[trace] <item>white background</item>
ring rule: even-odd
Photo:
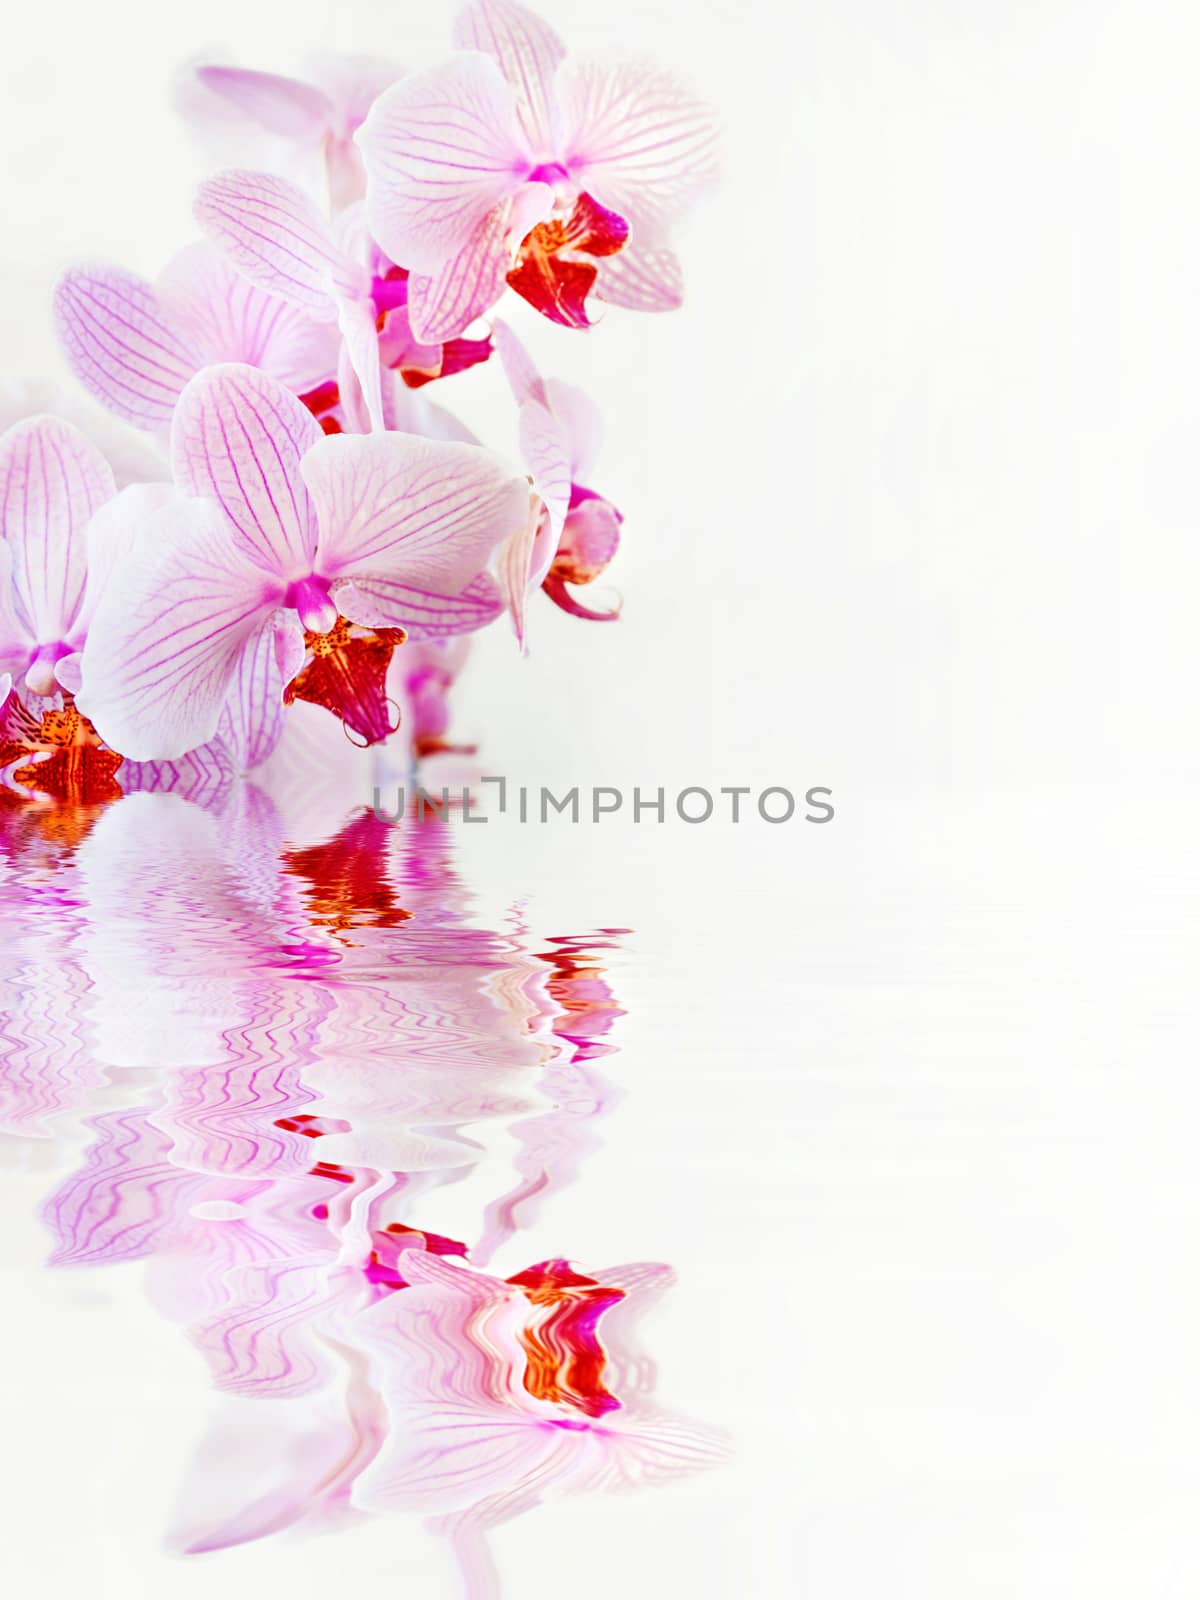
[[[1196,1247],[1200,1207],[1195,1070],[1196,853],[1196,375],[1200,360],[1200,23],[1188,3],[809,3],[557,0],[547,11],[578,53],[644,52],[674,62],[720,103],[727,129],[725,183],[682,240],[690,299],[674,318],[617,316],[586,339],[523,321],[544,365],[589,387],[609,418],[599,486],[626,511],[620,626],[590,628],[537,608],[529,661],[497,631],[470,675],[460,717],[514,782],[831,785],[840,810],[834,825],[480,829],[464,843],[486,906],[526,895],[545,933],[618,923],[637,929],[619,986],[630,1013],[613,1067],[627,1093],[582,1181],[543,1224],[539,1243],[594,1263],[643,1255],[673,1261],[683,1280],[653,1329],[665,1400],[732,1428],[739,1453],[724,1472],[634,1500],[563,1502],[496,1540],[512,1595],[751,1595],[904,1600],[1181,1600],[1200,1592]],[[7,1571],[34,1593],[316,1596],[375,1580],[435,1600],[454,1591],[441,1554],[412,1526],[376,1522],[318,1545],[258,1547],[190,1566],[157,1553],[171,1493],[209,1403],[198,1362],[142,1304],[136,1279],[52,1280],[38,1272],[46,1240],[28,1219],[48,1176],[7,1177],[3,1367]],[[117,2],[26,7],[7,25],[0,80],[6,249],[0,324],[4,368],[32,373],[55,362],[46,303],[54,274],[72,259],[111,259],[151,273],[188,234],[189,187],[201,164],[167,105],[171,68],[207,48],[287,70],[310,48],[375,51],[414,65],[434,58],[448,34],[451,6],[215,0],[198,10]],[[470,405],[502,419],[498,373],[483,373]]]

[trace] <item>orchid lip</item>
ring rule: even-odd
[[[334,627],[339,614],[331,595],[328,581],[313,574],[289,584],[282,604],[296,611],[305,630],[317,634],[326,634]]]

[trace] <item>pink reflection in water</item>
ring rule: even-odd
[[[361,810],[329,838],[286,840],[275,805],[255,787],[236,785],[205,807],[163,792],[132,795],[104,810],[0,815],[0,907],[12,936],[0,1054],[0,1155],[82,1137],[87,1151],[44,1205],[56,1269],[145,1261],[151,1302],[194,1340],[226,1400],[182,1495],[173,1544],[197,1552],[385,1510],[432,1515],[454,1544],[472,1600],[501,1593],[486,1545],[487,1530],[557,1493],[648,1484],[712,1464],[722,1451],[714,1436],[654,1407],[651,1370],[631,1339],[638,1315],[670,1279],[668,1268],[646,1264],[588,1271],[522,1244],[525,1266],[501,1276],[482,1269],[547,1212],[556,1192],[574,1180],[616,1095],[595,1064],[615,1049],[609,1032],[622,1014],[606,978],[624,929],[534,941],[520,922],[497,933],[471,921],[471,897],[455,870],[449,826],[432,814],[392,826]],[[503,1151],[513,1147],[515,1174],[488,1177]]]

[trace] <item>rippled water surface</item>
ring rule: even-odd
[[[1172,850],[1194,808],[1182,793],[1158,830],[1139,830],[1137,794],[957,795],[941,809],[848,793],[833,828],[465,826],[455,817],[378,822],[362,804],[303,805],[247,785],[210,804],[141,793],[88,813],[23,807],[0,813],[0,1190],[4,1195],[3,1495],[14,1567],[30,1590],[191,1600],[378,1590],[442,1600],[660,1595],[1020,1600],[1194,1594],[1198,1300],[1189,1287],[1200,1206],[1194,1054],[1196,886]]]
[[[8,1163],[47,1174],[38,1211],[49,1236],[48,1271],[98,1281],[138,1262],[146,1302],[198,1352],[220,1402],[192,1454],[162,1536],[179,1553],[200,1554],[367,1517],[418,1518],[444,1542],[470,1596],[501,1594],[488,1534],[557,1495],[651,1486],[711,1468],[726,1452],[719,1432],[660,1405],[636,1324],[673,1279],[668,1265],[640,1260],[582,1264],[532,1243],[561,1190],[581,1180],[614,1097],[611,1060],[620,1043],[622,927],[533,930],[515,905],[495,926],[481,926],[455,862],[454,821],[426,810],[393,826],[360,808],[331,836],[300,846],[286,840],[272,800],[247,785],[207,807],[167,794],[139,794],[96,812],[21,806],[5,814],[0,905],[10,938],[0,1108]],[[93,1312],[77,1312],[79,1342],[87,1343]]]

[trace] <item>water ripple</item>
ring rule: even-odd
[[[34,806],[0,813],[0,905],[11,933],[0,1049],[0,1151],[9,1162],[40,1141],[74,1162],[43,1202],[52,1269],[97,1269],[142,1260],[150,1302],[197,1346],[224,1401],[183,1488],[171,1544],[194,1553],[265,1537],[287,1526],[326,1527],[362,1513],[420,1512],[451,1541],[471,1600],[501,1594],[487,1532],[553,1494],[654,1484],[716,1463],[724,1447],[714,1434],[657,1408],[653,1368],[635,1336],[638,1317],[672,1279],[653,1262],[589,1270],[554,1254],[496,1276],[494,1258],[529,1255],[560,1190],[576,1181],[618,1096],[609,1063],[622,1010],[608,981],[625,929],[537,938],[516,912],[501,931],[477,925],[445,822],[432,814],[392,825],[360,810],[327,838],[288,840],[271,799],[252,786],[220,783],[195,802],[179,793],[144,792],[80,814]],[[473,1215],[471,1239],[440,1231],[445,1216]]]

